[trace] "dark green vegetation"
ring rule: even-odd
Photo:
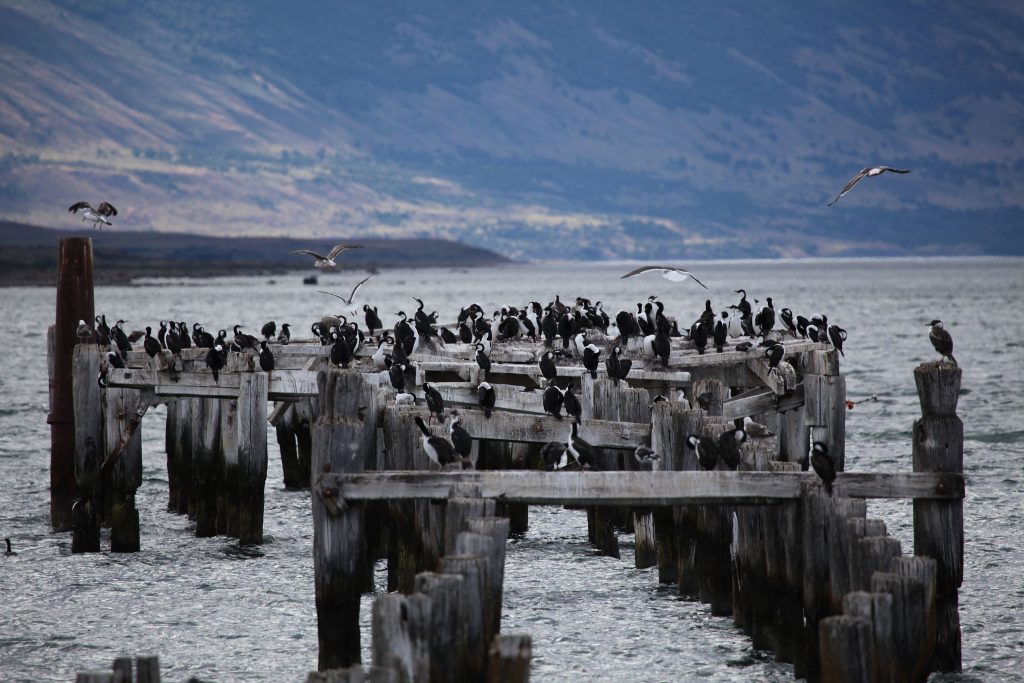
[[[289,254],[295,248],[322,249],[325,254],[337,240],[283,238],[224,238],[182,233],[95,231],[90,230],[58,231],[9,222],[0,222],[0,286],[51,285],[56,283],[57,240],[59,236],[89,235],[93,238],[96,282],[100,284],[122,284],[141,277],[206,277],[228,275],[279,274],[295,270],[291,277],[320,274],[311,267],[311,257]],[[363,244],[366,248],[347,252],[338,259],[341,270],[358,270],[393,267],[454,266],[465,267],[496,264],[507,260],[499,255],[480,248],[439,239],[404,239],[390,240],[370,239],[345,242]]]
[[[39,0],[14,6],[0,1],[0,217],[61,226],[60,209],[79,199],[111,201],[123,210],[119,229],[258,234],[444,236],[526,257],[601,258],[1024,253],[1024,138],[1018,64],[1024,63],[1024,15],[1015,3],[768,3],[590,2],[456,3],[237,2],[82,0]],[[854,173],[876,162],[914,169],[910,175],[866,180],[833,208],[824,206]]]

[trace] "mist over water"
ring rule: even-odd
[[[711,289],[707,292],[691,282],[669,283],[655,276],[619,280],[629,267],[607,264],[532,264],[468,270],[388,270],[374,276],[360,292],[362,301],[377,306],[386,325],[398,310],[413,311],[417,295],[446,322],[472,300],[490,311],[503,305],[581,296],[603,301],[609,315],[658,293],[668,313],[687,323],[698,316],[708,296],[716,310],[736,301],[735,288],[805,315],[821,312],[850,332],[842,365],[850,399],[879,396],[847,413],[847,470],[910,471],[910,428],[919,411],[912,370],[920,362],[937,358],[928,341],[926,322],[940,317],[952,335],[964,376],[958,412],[965,425],[965,577],[960,596],[965,674],[941,680],[1003,680],[1019,678],[1024,662],[1022,507],[1024,340],[1024,260],[1016,259],[686,263]],[[196,539],[187,517],[168,513],[163,406],[151,411],[142,423],[144,480],[137,496],[142,540],[141,553],[70,555],[70,533],[49,533],[46,329],[55,316],[53,289],[0,289],[0,345],[5,351],[0,386],[0,537],[10,536],[18,556],[0,558],[0,680],[72,680],[77,670],[106,670],[115,656],[159,654],[165,679],[302,681],[318,662],[309,492],[284,492],[276,438],[270,432],[264,546],[242,549],[227,538]],[[633,680],[792,681],[792,668],[753,648],[730,618],[711,617],[707,605],[678,598],[674,586],[658,586],[656,569],[633,569],[631,536],[620,536],[622,560],[598,556],[587,542],[584,512],[531,507],[529,533],[508,543],[502,631],[532,635],[534,680]],[[253,277],[96,288],[97,311],[139,329],[165,318],[200,322],[210,331],[240,323],[254,334],[266,320],[293,323],[293,337],[304,337],[311,321],[336,310],[336,300],[314,291],[325,288],[346,295],[362,273],[323,275],[318,288],[301,286],[301,276]],[[912,549],[912,504],[869,502],[869,515],[881,516],[908,554]],[[364,662],[369,660],[369,595],[363,602]]]

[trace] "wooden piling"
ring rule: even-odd
[[[962,500],[940,502],[915,499],[914,504],[914,555],[933,557],[937,563],[936,586],[936,629],[935,656],[930,668],[936,671],[960,671],[962,665],[958,591],[963,579],[964,530]],[[913,425],[913,471],[963,473],[963,425],[956,411],[962,376],[960,367],[944,362],[924,363],[915,369],[914,375],[923,415]]]
[[[653,405],[651,417],[651,447],[661,458],[653,464],[654,469],[670,471],[682,469],[680,460],[682,443],[678,443],[673,424],[673,414],[683,409],[680,403],[666,401]],[[659,583],[665,584],[677,582],[677,566],[679,554],[678,536],[673,508],[658,507],[653,511],[653,522],[656,541],[658,576]]]
[[[875,683],[891,683],[893,664],[892,631],[892,596],[887,593],[873,593],[861,591],[855,591],[846,594],[843,599],[843,613],[848,616],[862,618],[871,624],[872,642],[872,660],[869,680]]]
[[[75,441],[73,387],[73,347],[80,341],[77,336],[78,320],[94,325],[93,259],[92,240],[87,237],[62,237],[58,246],[58,271],[52,369],[50,410],[47,420],[51,427],[50,477],[50,518],[52,531],[67,531],[73,528],[72,506],[79,494],[75,476]]]
[[[810,440],[825,442],[837,472],[845,471],[845,448],[846,386],[845,377],[839,374],[838,352],[833,351],[811,351],[805,354],[804,363],[804,377],[805,415],[806,423],[810,428]]]
[[[429,680],[433,683],[458,683],[465,680],[460,668],[465,656],[466,641],[464,620],[460,611],[460,595],[463,590],[463,579],[461,575],[441,574],[430,572],[424,572],[416,575],[415,584],[415,592],[430,597],[431,603],[430,652],[430,675]]]
[[[532,642],[529,635],[503,635],[495,638],[489,649],[487,683],[527,683],[529,679],[529,671],[532,654]]]
[[[462,532],[457,536],[455,556],[475,556],[484,560],[481,578],[481,605],[483,612],[483,643],[490,643],[497,631],[500,615],[499,607],[501,600],[499,589],[500,575],[502,568],[497,566],[497,555],[503,553],[489,536],[471,532]]]
[[[73,522],[72,553],[97,552],[100,548],[100,522],[103,491],[100,469],[106,454],[102,411],[103,403],[103,393],[97,382],[101,364],[101,352],[96,344],[78,344],[74,349],[72,368],[73,376],[74,442],[75,446],[74,473],[79,495]]]
[[[142,453],[141,426],[132,427],[131,421],[140,407],[142,399],[138,390],[115,388],[108,388],[105,393],[104,411],[105,435],[108,452],[112,452],[116,445],[131,433],[126,445],[111,467],[111,488],[109,495],[111,506],[111,551],[116,552],[136,552],[140,550],[139,516],[135,503],[135,494],[142,481]]]
[[[929,662],[924,661],[923,652],[927,621],[926,592],[921,582],[915,578],[877,571],[871,579],[871,591],[878,593],[888,593],[892,595],[892,611],[893,681],[922,682],[927,679]]]
[[[240,545],[259,544],[263,542],[264,491],[268,465],[267,456],[267,404],[268,376],[263,372],[241,374],[238,404],[238,467],[239,479],[239,541]]]
[[[288,403],[281,407],[275,407],[275,416],[270,419],[271,425],[275,428],[276,436],[281,458],[283,483],[287,490],[297,490],[302,488],[295,431],[293,426],[295,417],[294,403]]]
[[[191,500],[192,492],[192,424],[191,405],[192,399],[186,398],[180,398],[172,404],[176,414],[175,421],[175,432],[173,441],[175,449],[174,457],[177,476],[176,513],[188,515],[190,509],[194,509],[194,504]]]
[[[217,500],[217,529],[219,534],[237,538],[239,534],[240,505],[238,436],[239,432],[238,411],[238,399],[220,400],[221,438],[220,451],[223,465],[222,476],[222,484],[219,488]]]
[[[849,542],[849,530],[848,519],[866,517],[866,504],[864,500],[839,497],[835,497],[829,510],[829,527],[827,531],[829,542],[829,571],[831,610],[833,614],[841,614],[843,597],[852,590],[851,571],[850,566],[854,559],[851,555],[851,546]]]
[[[321,484],[320,475],[332,472],[359,472],[364,470],[366,454],[363,449],[364,424],[358,417],[363,379],[358,371],[331,369],[318,373],[320,414],[313,426],[313,464],[317,479],[311,495],[314,526],[314,561],[319,642],[319,670],[351,666],[361,662],[359,616],[361,591],[366,582],[366,567],[362,504],[342,501],[333,487]]]
[[[874,660],[871,624],[867,619],[849,616],[833,616],[821,620],[819,624],[819,635],[821,667],[821,680],[830,683],[870,683]]]
[[[373,603],[372,624],[372,642],[373,664],[378,667],[396,670],[399,683],[411,683],[430,680],[431,611],[432,607],[430,598],[417,594],[405,595],[390,593],[377,596]]]
[[[197,399],[197,411],[192,429],[193,473],[195,506],[196,512],[196,528],[195,532],[197,537],[209,537],[218,534],[217,520],[219,491],[223,486],[224,459],[222,450],[221,421],[221,401],[217,399]]]
[[[463,587],[460,597],[460,614],[463,620],[465,637],[464,661],[459,665],[467,681],[483,680],[486,670],[487,643],[484,639],[485,620],[484,608],[487,567],[487,561],[480,556],[446,555],[441,559],[442,573],[461,576],[463,580]]]
[[[831,499],[824,492],[820,484],[807,482],[802,488],[802,537],[801,542],[803,553],[803,600],[805,629],[802,641],[804,648],[798,653],[794,663],[796,676],[807,678],[811,683],[821,680],[818,622],[829,615],[830,606],[829,583],[829,547],[827,533],[828,506]]]
[[[506,552],[506,541],[508,537],[510,524],[508,519],[496,517],[470,518],[467,525],[469,532],[490,538],[492,543],[489,561],[492,570],[491,575],[492,581],[489,586],[489,603],[492,620],[491,633],[500,633],[501,627],[502,603],[504,580],[504,568]],[[458,552],[464,552],[462,548]]]

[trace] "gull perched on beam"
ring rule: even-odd
[[[314,267],[318,268],[333,267],[337,266],[335,259],[337,256],[346,251],[363,248],[361,245],[344,245],[338,244],[326,256],[312,250],[306,249],[294,250],[290,253],[297,254],[309,255],[314,257]]]
[[[831,206],[846,194],[864,177],[874,177],[888,171],[893,173],[904,174],[909,173],[911,170],[898,169],[886,166],[877,166],[863,169],[848,182],[841,191],[827,206]]]
[[[118,212],[116,208],[111,204],[105,201],[100,203],[99,207],[94,209],[88,202],[80,201],[69,207],[68,211],[77,214],[80,209],[82,212],[83,222],[87,220],[92,222],[96,228],[98,225],[102,231],[102,225],[112,226],[112,223],[107,219],[111,216],[116,216]]]
[[[709,288],[705,285],[690,272],[680,268],[661,266],[642,266],[620,277],[620,280],[648,272],[660,272],[664,279],[674,282],[680,282],[684,281],[688,278],[692,278],[698,284],[707,290]]]

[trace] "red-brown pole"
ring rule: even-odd
[[[77,332],[78,320],[84,320],[92,327],[94,323],[93,254],[91,238],[66,237],[59,240],[54,357],[52,384],[53,389],[51,411],[47,420],[51,427],[51,526],[54,532],[72,529],[71,507],[78,494],[75,473],[74,420],[72,386],[72,363],[74,347],[78,341]]]

